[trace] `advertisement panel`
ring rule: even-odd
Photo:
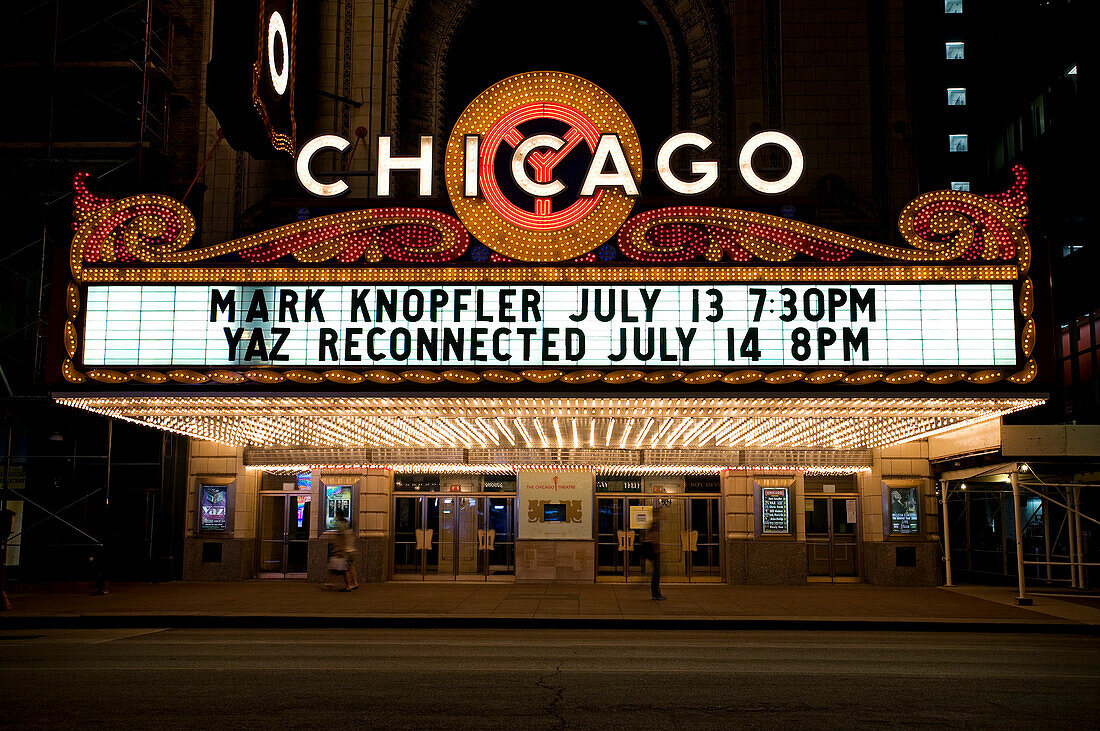
[[[594,473],[581,471],[517,470],[517,485],[518,538],[534,540],[591,540],[594,485]]]
[[[228,485],[216,485],[202,484],[200,488],[200,531],[207,532],[225,532],[228,526],[227,519]]]

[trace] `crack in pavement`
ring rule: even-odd
[[[554,686],[547,684],[553,678],[561,676],[561,665],[559,663],[553,672],[542,676],[536,680],[535,685],[539,687],[552,692],[554,696],[547,706],[547,713],[556,718],[557,722],[552,728],[558,729],[566,727],[566,722],[559,709],[564,700],[564,685]]]

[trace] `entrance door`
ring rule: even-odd
[[[467,494],[395,496],[394,519],[394,553],[393,578],[420,580],[513,580],[515,571],[515,518],[513,497],[475,495]]]
[[[858,582],[860,574],[858,523],[859,519],[858,500],[857,496],[806,497],[807,572],[809,581]]]
[[[651,570],[640,557],[643,532],[629,528],[629,507],[635,505],[645,505],[660,511],[660,544],[662,581],[679,582],[721,582],[719,510],[718,497],[691,497],[679,495],[640,497],[597,497],[597,581],[646,581]]]
[[[260,503],[259,544],[259,576],[265,578],[306,578],[307,572],[311,498],[309,493],[261,493],[259,497]]]
[[[652,505],[653,501],[640,498],[610,497],[597,497],[597,580],[616,580],[620,581],[641,580],[644,576],[644,561],[640,556],[643,537],[640,531],[629,529],[629,505]]]

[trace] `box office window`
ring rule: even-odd
[[[339,530],[339,520],[342,516],[350,522],[352,514],[352,505],[353,485],[326,485],[324,487],[325,513],[325,531]]]
[[[912,536],[920,534],[920,481],[883,481],[884,530],[887,536]]]
[[[754,480],[754,505],[756,517],[756,536],[761,537],[793,537],[794,532],[792,504],[794,488],[794,478],[770,478]]]

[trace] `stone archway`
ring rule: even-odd
[[[729,39],[731,31],[724,11],[716,0],[639,0],[648,10],[659,26],[667,44],[672,66],[672,90],[673,128],[702,132],[721,144],[721,157],[728,158],[732,134],[732,67]],[[393,38],[389,46],[389,80],[386,92],[390,100],[387,127],[400,138],[413,139],[419,135],[433,135],[444,140],[450,130],[444,129],[447,88],[447,62],[452,43],[464,19],[481,0],[397,0],[392,19]]]

